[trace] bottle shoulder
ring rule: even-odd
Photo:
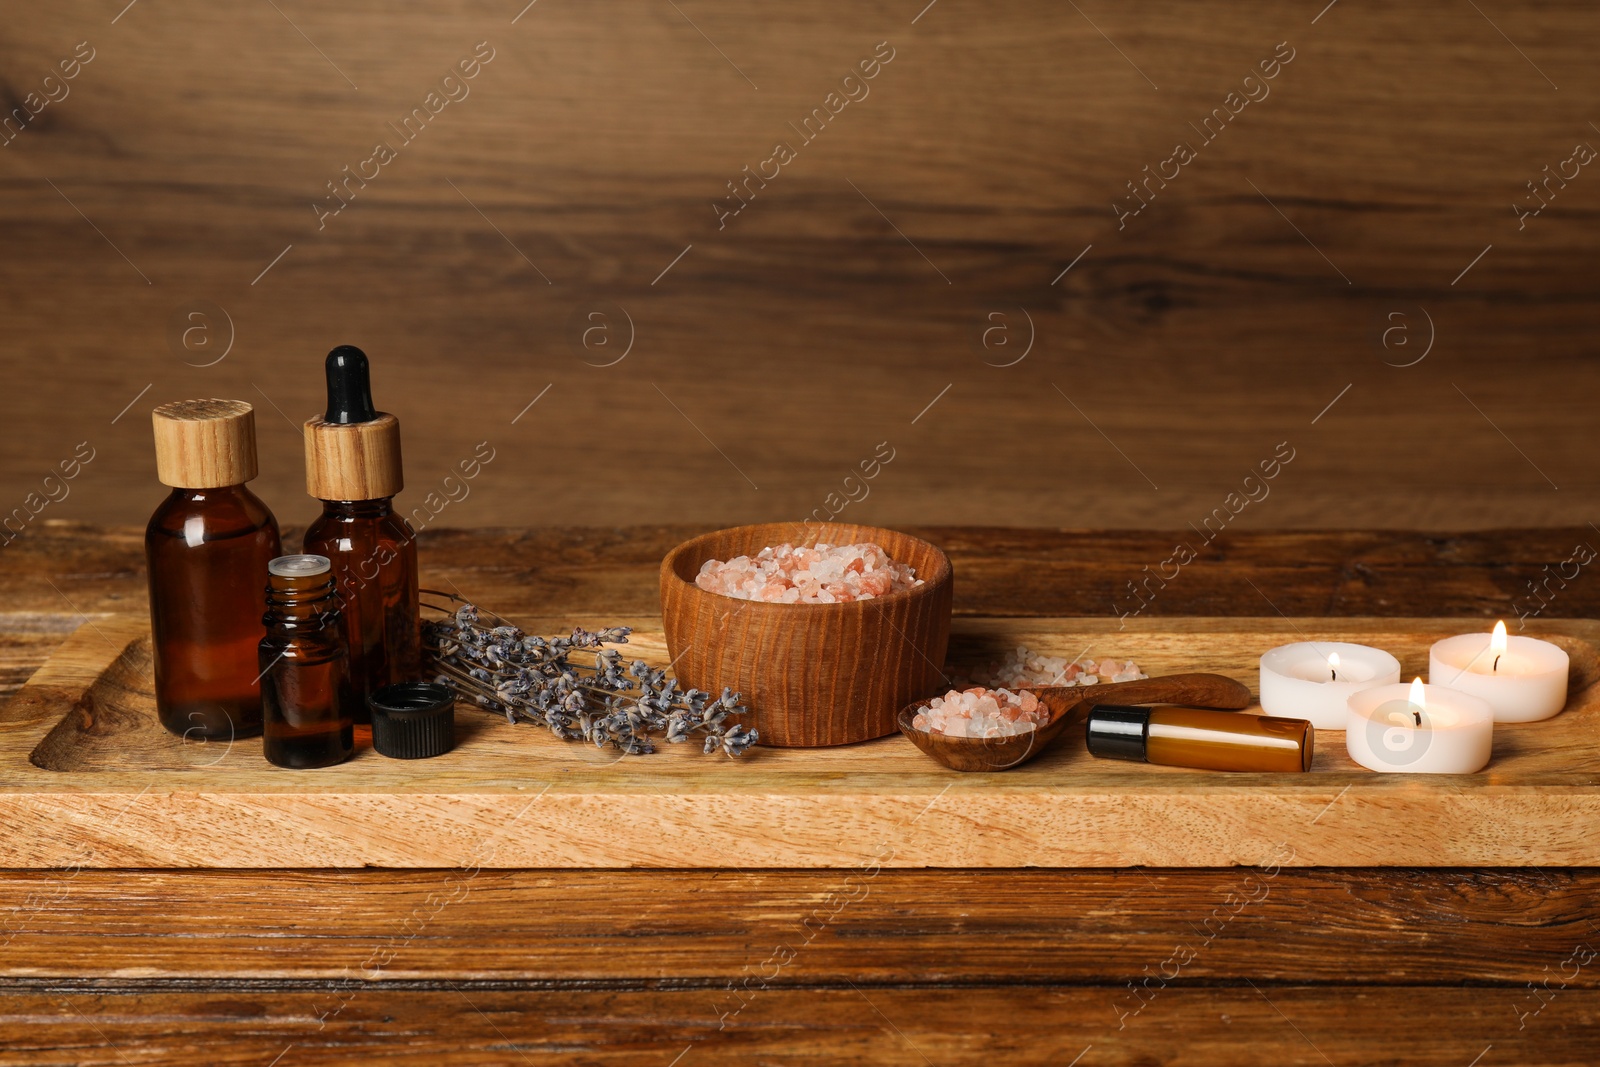
[[[396,511],[386,518],[385,523],[391,537],[398,542],[402,542],[404,547],[410,548],[414,545],[415,534],[406,518]]]
[[[240,486],[240,497],[242,508],[251,521],[263,527],[268,527],[277,533],[279,529],[278,523],[274,514],[265,502],[258,497],[246,486]]]
[[[274,544],[279,543],[280,533],[276,518],[266,504],[244,486],[236,486],[202,490],[174,489],[155,510],[146,527],[146,541],[168,538],[181,539],[191,544],[259,535],[267,535]]]
[[[404,517],[390,509],[368,513],[353,512],[344,504],[334,506],[325,502],[325,509],[307,527],[303,541],[305,551],[329,556],[346,551],[367,551],[374,545],[388,545],[400,555],[410,551],[415,536]]]
[[[318,547],[338,538],[343,523],[339,517],[323,511],[306,528],[303,538],[303,547],[305,552],[326,555]]]

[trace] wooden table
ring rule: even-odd
[[[1600,1046],[1600,872],[1590,868],[1303,868],[1264,861],[1253,868],[988,869],[776,870],[108,870],[89,867],[0,872],[0,1064],[585,1063],[1147,1063],[1589,1063]],[[1460,615],[1513,618],[1528,581],[1597,535],[1583,528],[1426,537],[1396,533],[1231,533],[1162,590],[1145,615]],[[424,585],[459,589],[515,616],[627,617],[655,613],[655,564],[690,529],[654,527],[426,533],[422,545]],[[1169,534],[952,528],[916,531],[948,548],[956,569],[958,616],[1110,615],[1115,591],[1172,549]],[[12,690],[85,618],[143,610],[139,531],[49,524],[1,552],[0,665]],[[1542,618],[1592,616],[1600,594],[1585,575],[1547,589]]]

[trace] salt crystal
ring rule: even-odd
[[[990,690],[976,688],[963,691],[950,690],[942,697],[935,697],[913,717],[913,727],[954,737],[988,738],[1012,736],[1034,730],[1049,722],[1050,712],[1031,692],[1016,693],[1005,689]]]
[[[818,543],[813,549],[785,544],[763,548],[753,556],[740,556],[727,561],[709,560],[702,565],[694,584],[708,591],[741,599],[770,602],[814,604],[852,602],[916,588],[924,584],[909,565],[893,561],[882,547],[874,543],[833,546]]]
[[[1120,682],[1147,678],[1134,661],[1107,659],[1096,661],[1090,658],[1071,660],[1032,653],[1026,646],[1018,646],[992,672],[975,674],[975,680],[990,685],[1014,690],[1057,686],[1064,687],[1096,685],[1103,680]]]

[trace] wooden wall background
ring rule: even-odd
[[[96,457],[41,518],[140,523],[157,502],[147,409],[168,399],[219,394],[256,402],[265,472],[256,486],[286,522],[306,519],[297,423],[320,408],[320,358],[334,343],[359,343],[375,360],[378,404],[403,418],[412,505],[487,438],[496,456],[440,525],[752,521],[805,515],[885,440],[895,456],[846,514],[855,521],[1174,526],[1201,519],[1283,440],[1297,455],[1239,527],[1579,525],[1595,520],[1593,331],[1600,171],[1583,167],[1522,230],[1511,204],[1583,142],[1600,146],[1600,74],[1591,55],[1600,16],[1589,2],[1287,0],[1109,3],[859,0],[751,5],[713,0],[457,0],[438,4],[81,0],[15,11],[0,29],[0,93],[15,106],[85,40],[95,57],[0,154],[0,503],[13,508],[85,439]],[[310,203],[483,40],[495,58],[321,232]],[[884,40],[895,58],[724,230],[710,204]],[[1296,58],[1120,232],[1111,204],[1283,42]],[[613,347],[585,351],[572,324],[601,306],[613,314]],[[209,307],[210,347],[175,344],[173,321]],[[634,324],[628,357],[601,368],[625,339],[617,308]],[[983,347],[982,330],[998,324],[1012,343]]]

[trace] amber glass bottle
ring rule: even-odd
[[[172,733],[190,738],[227,739],[253,736],[263,728],[256,648],[263,634],[264,586],[269,561],[281,553],[279,529],[272,512],[243,484],[257,476],[253,409],[248,403],[225,400],[193,400],[162,405],[153,412],[159,479],[174,489],[151,517],[144,535],[149,582],[156,699],[160,721]]]
[[[304,550],[336,561],[335,579],[341,598],[353,690],[360,700],[359,721],[369,721],[369,714],[361,714],[371,693],[389,684],[415,678],[419,669],[418,584],[414,538],[405,520],[393,512],[389,498],[359,501],[323,501],[323,514],[306,530]]]
[[[1087,748],[1091,755],[1173,766],[1229,771],[1305,772],[1311,769],[1315,733],[1308,720],[1251,715],[1238,712],[1169,707],[1096,705],[1091,708],[1086,724]]]
[[[288,768],[316,768],[341,763],[353,754],[353,705],[342,626],[329,561],[319,555],[290,555],[271,560],[266,592],[265,635],[258,644],[264,718],[264,754],[269,763]]]
[[[323,513],[306,531],[303,550],[329,558],[342,606],[357,722],[370,722],[367,699],[385,685],[416,679],[420,666],[418,571],[414,535],[405,520],[393,511],[392,498],[403,486],[398,419],[373,409],[367,356],[354,346],[341,346],[330,352],[325,365],[328,390],[328,411],[305,424],[308,493],[323,502]]]

